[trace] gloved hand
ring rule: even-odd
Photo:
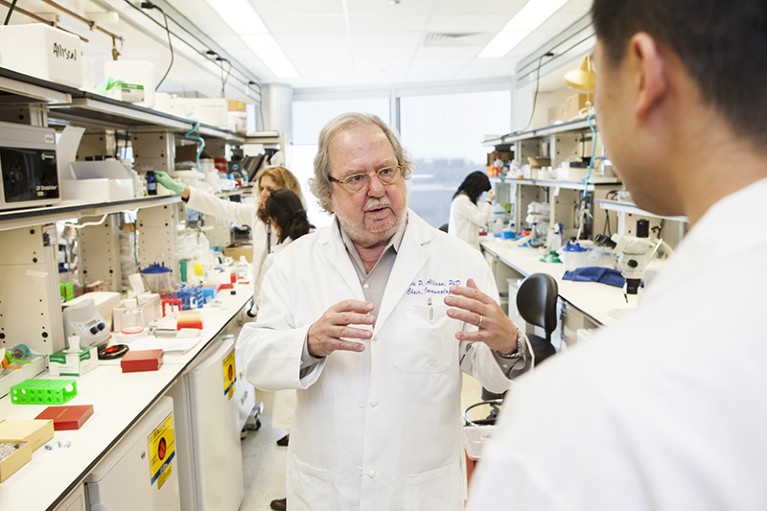
[[[178,195],[182,195],[186,188],[186,186],[174,180],[166,173],[162,171],[154,171],[157,181],[162,186]]]

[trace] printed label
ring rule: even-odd
[[[234,390],[234,385],[236,381],[236,373],[235,354],[233,350],[223,359],[223,371],[224,393],[230,401],[232,399]]]
[[[173,415],[171,412],[156,429],[152,432],[148,438],[148,446],[150,466],[150,472],[151,484],[157,483],[158,490],[162,487],[165,481],[169,478],[172,473],[172,461],[175,456],[175,447],[173,421]]]

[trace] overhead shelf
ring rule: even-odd
[[[249,144],[261,144],[267,146],[276,146],[282,144],[281,136],[279,131],[260,131],[258,132],[250,132],[244,136],[244,143]]]
[[[488,146],[507,145],[522,140],[528,140],[532,138],[547,136],[563,132],[570,132],[590,128],[588,119],[584,118],[525,131],[523,132],[506,134],[498,138],[484,140],[483,145]]]
[[[606,210],[632,214],[638,215],[650,218],[669,220],[681,222],[686,222],[689,220],[684,216],[670,216],[658,215],[639,208],[633,203],[611,200],[596,200],[597,204],[601,207]]]
[[[29,102],[29,100],[52,104],[66,104],[71,103],[72,97],[82,93],[78,89],[35,78],[4,68],[0,68],[0,97],[14,99]],[[5,98],[4,102],[9,100]]]
[[[66,220],[105,215],[129,210],[174,204],[181,200],[179,196],[174,195],[170,196],[157,196],[107,202],[92,203],[72,202],[52,206],[18,210],[0,211],[0,231],[34,226],[42,224],[47,224]]]
[[[185,134],[195,126],[195,121],[130,103],[121,101],[26,75],[6,69],[0,68],[0,98],[6,96],[5,102],[38,102],[47,103],[49,119],[55,124],[57,120],[88,127],[127,129],[165,129]],[[239,144],[243,143],[244,137],[240,134],[213,126],[202,124],[195,133],[205,137],[216,138]]]
[[[582,182],[578,181],[543,180],[539,179],[511,178],[500,179],[502,178],[492,178],[493,181],[514,183],[513,184],[536,186],[552,188],[557,188],[583,190],[585,185]],[[620,179],[616,177],[592,177],[588,184],[587,191],[594,191],[594,185],[605,185],[609,184],[620,185],[621,183]]]
[[[194,128],[195,121],[136,105],[89,93],[85,93],[84,97],[74,98],[70,105],[51,105],[49,115],[52,119],[61,119],[81,125],[89,125],[98,127],[123,129],[138,128],[150,130],[165,129],[176,132],[185,133]],[[236,143],[241,143],[244,139],[242,135],[222,129],[202,124],[195,133],[204,136],[217,138]]]

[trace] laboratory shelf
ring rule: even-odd
[[[493,178],[492,181],[496,182],[507,182],[513,184],[565,189],[584,190],[584,184],[579,181],[569,181],[549,180],[520,178]],[[597,176],[590,179],[586,189],[589,191],[595,191],[595,185],[621,185],[620,179],[616,177],[607,177]]]
[[[484,140],[482,144],[488,146],[507,145],[519,141],[532,139],[532,138],[548,136],[560,133],[576,131],[590,128],[587,118],[583,118],[533,129],[522,132],[506,134],[498,138]]]
[[[148,131],[166,130],[181,133],[186,133],[194,127],[195,121],[140,106],[89,93],[81,93],[85,96],[74,98],[69,105],[50,105],[49,118],[73,122],[79,125],[89,125],[94,127],[126,129],[131,128],[144,129]],[[242,135],[222,129],[202,124],[194,134],[222,139],[234,143],[241,143],[245,140]]]
[[[281,144],[280,131],[261,131],[259,132],[253,132],[249,133],[244,136],[244,143],[249,144],[276,145]]]
[[[184,134],[195,126],[195,121],[130,103],[121,101],[26,75],[6,69],[0,68],[0,98],[6,96],[15,97],[23,103],[36,102],[47,103],[49,120],[51,125],[70,123],[87,127],[127,129],[167,130]],[[224,129],[202,124],[195,133],[201,136],[222,139],[230,143],[242,144],[245,140],[243,135]]]
[[[4,68],[0,68],[0,97],[6,96],[17,96],[20,98],[36,100],[41,102],[53,104],[67,104],[71,102],[73,96],[83,94],[78,89],[36,78]]]
[[[622,201],[609,200],[605,199],[596,201],[599,206],[606,210],[632,214],[643,216],[645,217],[682,222],[686,222],[689,220],[684,216],[667,216],[659,215],[649,212],[637,207],[635,204]]]
[[[0,231],[16,229],[78,218],[98,216],[136,209],[174,204],[180,201],[180,197],[174,195],[170,196],[147,197],[98,203],[66,202],[51,206],[7,211],[0,212]]]

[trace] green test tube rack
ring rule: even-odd
[[[30,379],[14,385],[10,389],[11,402],[14,404],[33,404],[56,405],[65,403],[77,395],[77,385],[75,380],[58,380],[36,379]]]

